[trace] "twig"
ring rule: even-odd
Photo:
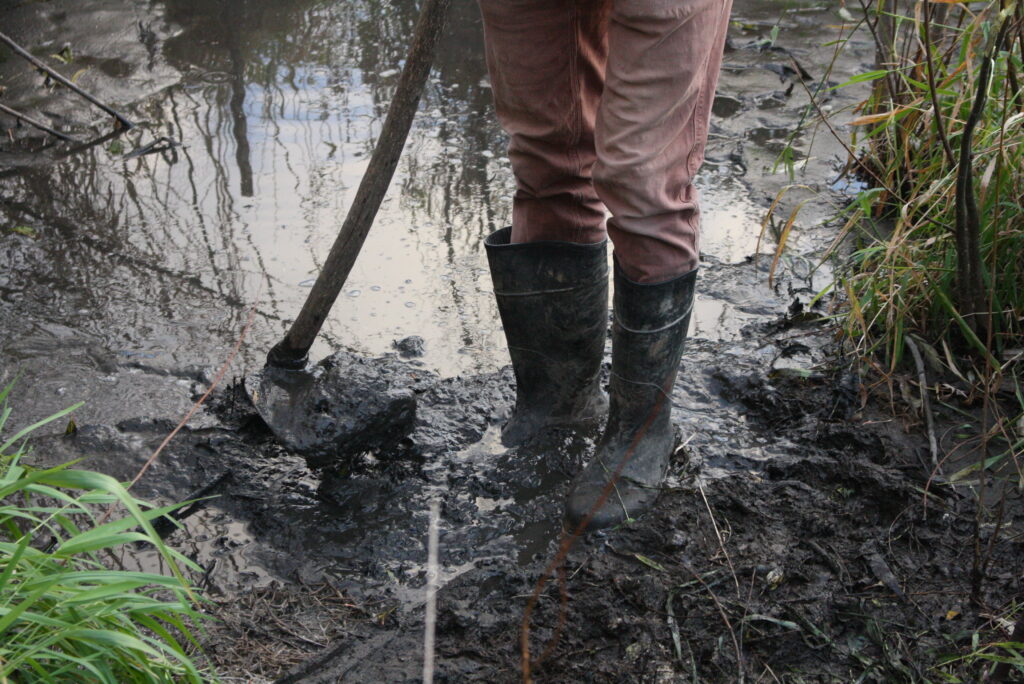
[[[685,563],[680,563],[705,589],[714,603],[731,637],[736,655],[738,672],[737,683],[742,684],[745,680],[745,673],[744,662],[742,658],[742,653],[734,630],[720,601],[711,589],[697,573]]]
[[[854,150],[844,137],[840,136],[822,109],[816,98],[804,81],[798,80],[803,88],[816,112],[837,143],[841,145],[847,153],[849,159],[859,167],[862,171],[873,179],[878,187],[882,188],[891,196],[905,203],[902,194],[885,182]],[[921,219],[944,230],[949,227],[924,214]]]
[[[38,129],[67,142],[79,142],[69,136],[53,129],[47,126],[41,122],[32,118],[5,105],[0,104],[0,111],[4,112],[13,117],[20,122],[24,122]]]
[[[126,130],[131,128],[135,125],[124,116],[99,100],[41,61],[19,45],[4,33],[0,32],[0,42],[4,43],[20,56],[44,72],[52,78],[115,118],[121,127]]]
[[[193,405],[187,414],[167,436],[142,467],[126,488],[129,489],[137,483],[171,440],[188,422],[199,408],[203,405],[213,391],[219,384],[237,355],[255,318],[256,310],[255,302],[250,308],[247,321],[231,352],[221,367],[207,390]]]
[[[439,502],[435,500],[430,503],[428,535],[428,553],[425,618],[423,671],[422,680],[424,684],[432,684],[434,673],[434,653],[436,618],[436,596],[438,588],[439,573],[438,562],[438,544]]]
[[[698,487],[710,517],[715,534],[720,548],[723,553],[730,568],[737,592],[737,597],[740,597],[741,591],[736,572],[730,557],[724,545],[723,539],[703,488],[702,484],[698,483]]]
[[[565,564],[563,562],[557,569],[556,574],[557,574],[559,589],[559,617],[554,634],[544,650],[536,660],[538,664],[544,662],[556,649],[559,643],[567,621],[569,597],[566,576]]]
[[[844,137],[839,135],[820,106],[815,95],[803,80],[798,80],[807,95],[811,104],[816,111],[820,119],[827,127],[835,140],[843,146],[851,160],[876,182],[878,186],[884,189],[894,197],[900,197],[899,193],[888,185],[875,171],[860,158]]]
[[[832,569],[841,583],[846,584],[846,580],[848,576],[841,564],[826,551],[822,546],[810,539],[804,539],[804,543],[816,552]]]
[[[559,572],[574,544],[584,533],[596,513],[604,506],[615,487],[625,467],[632,457],[640,441],[646,434],[662,409],[665,400],[671,387],[663,387],[649,415],[637,432],[618,466],[612,474],[595,503],[573,531],[563,531],[558,551],[552,561],[548,564],[534,588],[523,614],[520,632],[520,651],[523,684],[532,684],[531,667],[532,662],[529,643],[530,623],[534,609],[542,594],[546,583],[554,573]],[[557,644],[565,623],[565,614],[567,603],[567,596],[563,588],[562,603],[558,624],[550,641]],[[544,655],[552,649],[546,647]]]
[[[255,318],[256,310],[256,302],[250,308],[247,320],[232,350],[205,393],[194,403],[188,412],[171,432],[165,438],[143,465],[125,489],[129,489],[136,484],[155,461],[161,452],[179,431],[185,426],[195,413],[205,402],[213,391],[220,383],[238,353]],[[98,524],[102,524],[112,513],[114,506],[110,505]]]
[[[772,679],[776,682],[781,684],[781,681],[768,664],[765,664],[765,671],[771,675]]]
[[[935,435],[933,414],[928,394],[928,388],[926,372],[922,356],[917,345],[911,337],[907,335],[904,339],[914,358],[918,371],[920,390],[920,395],[923,407],[928,435],[932,462],[936,467],[939,465],[937,440]]]
[[[1005,486],[998,505],[994,528],[987,544],[986,551],[981,563],[981,575],[985,576],[992,558],[995,546],[1003,527],[1005,512],[1005,508],[1007,493]]]

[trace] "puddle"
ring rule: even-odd
[[[114,10],[111,3],[91,2],[40,13],[23,31],[25,35],[82,42],[81,59],[106,59],[104,50],[81,35],[95,30],[96,15],[129,25],[122,58],[133,65],[131,79],[100,72],[90,83],[115,101],[128,102],[139,126],[122,139],[78,153],[55,164],[18,169],[3,181],[2,225],[32,225],[39,235],[35,246],[4,246],[19,253],[3,299],[46,320],[63,322],[75,343],[87,339],[114,354],[150,354],[153,367],[211,366],[239,335],[246,307],[256,304],[259,318],[246,345],[246,362],[256,364],[295,314],[346,213],[384,115],[414,11],[412,2],[398,2],[383,9],[367,3],[249,1],[241,11],[222,2],[200,3],[169,1],[163,16]],[[315,354],[321,357],[340,344],[371,354],[389,351],[392,341],[414,333],[425,339],[424,363],[444,376],[493,369],[506,362],[482,252],[482,237],[508,221],[511,178],[502,135],[491,115],[475,6],[456,6],[452,34],[445,43],[393,186]],[[705,209],[703,251],[732,264],[753,254],[765,201],[736,164],[708,164],[699,178]],[[125,155],[163,135],[182,143],[171,152],[124,160]],[[758,129],[743,112],[722,120],[737,143]],[[17,325],[5,356],[33,357],[33,343]],[[125,80],[152,94],[139,101],[124,94]],[[728,159],[728,142],[710,148],[708,157]],[[43,109],[66,106],[69,97],[52,94]],[[735,97],[728,72],[723,79],[724,97]],[[32,272],[35,289],[18,286]],[[166,41],[151,58],[152,40]],[[746,86],[751,74],[742,71],[737,84]],[[54,301],[38,291],[58,292]],[[84,29],[68,33],[81,20]]]

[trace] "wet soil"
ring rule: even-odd
[[[722,450],[698,444],[680,454],[673,468],[674,480],[653,512],[628,527],[580,540],[564,563],[568,601],[562,614],[558,584],[552,579],[530,618],[534,658],[557,638],[552,655],[532,669],[538,681],[738,681],[743,671],[751,681],[905,682],[938,680],[933,668],[943,656],[966,649],[973,629],[987,621],[984,611],[967,603],[974,508],[970,497],[937,488],[924,501],[931,470],[915,442],[843,417],[849,400],[834,369],[814,381],[781,382],[717,363],[703,370],[704,384],[741,404],[750,429],[762,443],[755,458],[740,443]],[[520,640],[524,607],[552,554],[550,550],[530,564],[491,558],[449,583],[438,595],[438,669],[445,681],[516,681],[521,663]],[[337,642],[332,651],[303,665],[282,681],[417,681],[423,626],[419,611]],[[993,544],[982,604],[995,607],[1020,590],[1020,542],[1011,534]],[[709,460],[716,452],[733,462],[729,476],[705,478]],[[1019,509],[1010,526],[1021,524]]]
[[[70,43],[79,61],[63,68],[141,123],[135,130],[110,139],[108,122],[5,54],[0,64],[4,101],[95,144],[65,147],[20,127],[0,143],[0,381],[16,378],[15,428],[85,398],[74,435],[38,434],[33,457],[41,464],[85,457],[87,465],[129,480],[210,382],[256,306],[256,320],[227,382],[172,441],[138,486],[138,494],[163,502],[205,497],[168,539],[205,568],[198,579],[219,618],[204,637],[209,659],[224,676],[254,681],[406,681],[420,678],[428,505],[441,501],[438,680],[519,679],[519,630],[529,596],[559,548],[561,503],[569,479],[592,452],[594,436],[556,432],[529,446],[506,451],[496,438],[515,394],[486,272],[481,239],[508,219],[510,174],[490,105],[475,6],[459,4],[392,192],[314,356],[338,352],[375,357],[407,377],[418,408],[411,431],[397,443],[310,466],[271,435],[246,401],[242,385],[297,310],[350,200],[387,104],[415,12],[414,3],[168,0],[159,4],[50,0],[0,3],[0,26],[43,57]],[[1022,508],[1011,498],[997,527],[986,520],[976,538],[971,493],[938,482],[911,406],[899,421],[862,386],[821,319],[828,301],[806,310],[830,277],[819,256],[836,234],[831,219],[853,185],[836,177],[846,152],[821,130],[796,138],[797,181],[809,188],[788,194],[779,215],[808,198],[772,285],[767,284],[777,228],[769,223],[755,259],[764,211],[791,179],[774,167],[779,152],[808,101],[792,80],[790,54],[814,76],[833,57],[822,28],[839,22],[834,3],[738,1],[701,185],[706,209],[699,302],[672,403],[683,443],[657,508],[628,526],[578,541],[564,563],[568,600],[562,614],[558,581],[550,582],[529,621],[535,658],[565,619],[556,648],[532,671],[542,681],[737,681],[913,681],[927,680],[941,655],[969,651],[972,632],[1001,636],[995,616],[1020,590]],[[870,68],[873,53],[865,36],[837,57],[836,81]],[[976,543],[986,561],[980,594],[969,600]],[[121,561],[150,568],[153,556],[134,548]],[[824,106],[849,107],[856,93],[836,90]],[[163,151],[131,157],[164,137]],[[778,25],[778,45],[765,44]]]

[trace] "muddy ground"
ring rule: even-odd
[[[510,176],[490,106],[475,7],[460,3],[391,195],[316,354],[388,355],[419,403],[415,431],[398,445],[317,471],[279,445],[247,406],[237,382],[259,366],[297,308],[347,206],[383,113],[415,11],[413,3],[280,1],[124,3],[107,0],[0,3],[2,29],[46,57],[72,44],[80,82],[125,110],[140,126],[109,139],[109,122],[4,55],[0,65],[3,99],[84,141],[67,147],[0,118],[7,135],[0,148],[0,383],[19,377],[13,403],[18,426],[85,398],[74,435],[38,434],[34,457],[43,464],[76,459],[125,479],[131,478],[215,376],[256,305],[256,321],[227,380],[169,446],[139,485],[138,494],[165,502],[212,494],[168,539],[206,569],[200,578],[216,618],[204,638],[208,658],[227,681],[406,681],[420,678],[428,504],[441,501],[437,652],[439,681],[511,681],[520,678],[520,628],[529,597],[562,544],[559,516],[567,483],[592,451],[594,435],[556,434],[509,452],[496,439],[514,394],[482,255],[482,238],[508,219]],[[682,441],[657,509],[622,528],[575,543],[564,565],[567,599],[563,613],[557,581],[549,582],[530,619],[533,657],[559,632],[552,654],[531,668],[538,681],[701,681],[886,682],[943,681],[935,667],[944,655],[969,653],[974,632],[983,642],[1007,637],[1001,617],[1020,592],[1022,508],[1011,496],[997,522],[985,517],[976,536],[973,494],[937,478],[914,405],[863,382],[821,318],[830,302],[806,309],[831,275],[818,259],[835,234],[834,215],[856,183],[839,175],[845,152],[820,129],[796,138],[799,184],[780,211],[809,198],[772,286],[767,277],[776,235],[770,225],[756,259],[762,216],[776,193],[792,181],[773,164],[807,105],[789,55],[817,77],[833,56],[825,35],[840,22],[833,3],[738,1],[706,164],[699,180],[707,206],[700,293],[690,341],[672,399]],[[862,36],[837,56],[835,82],[871,68],[872,48]],[[943,451],[970,437],[972,426],[938,405]],[[424,355],[401,357],[391,344],[413,334],[423,339]],[[839,90],[824,103],[835,111],[854,103],[856,92]],[[983,580],[971,600],[974,558],[984,559]],[[149,567],[153,557],[136,549],[122,562]],[[164,137],[163,152],[130,156]]]

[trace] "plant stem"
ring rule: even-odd
[[[926,55],[926,65],[929,88],[929,94],[932,101],[935,124],[945,153],[950,166],[955,166],[956,159],[947,136],[935,81],[931,34],[931,3],[924,2],[924,47]]]
[[[55,130],[36,120],[0,103],[0,111],[6,113],[21,122],[22,121],[40,130],[67,142],[77,142],[72,138],[60,132]]]
[[[972,143],[974,130],[982,118],[987,99],[995,50],[1002,44],[1007,24],[1004,20],[991,47],[985,54],[981,66],[976,93],[970,114],[964,126],[960,141],[959,165],[957,170],[955,235],[957,247],[957,296],[960,312],[975,333],[982,331],[985,325],[980,318],[985,302],[985,286],[982,278],[980,248],[981,225],[973,183],[973,166]]]

